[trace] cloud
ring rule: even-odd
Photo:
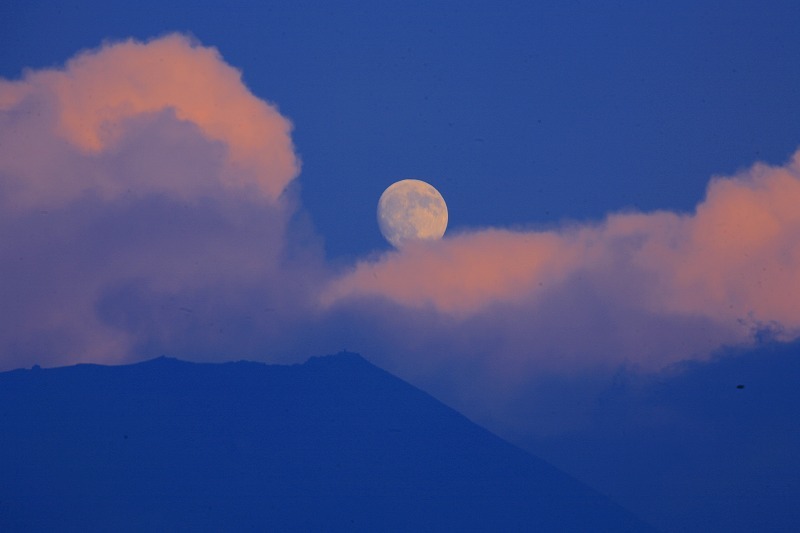
[[[189,200],[207,195],[209,186],[247,190],[274,202],[299,171],[290,136],[291,124],[273,107],[251,94],[241,81],[241,73],[225,63],[215,49],[201,46],[178,34],[145,43],[129,41],[104,46],[97,50],[81,53],[67,63],[64,69],[28,71],[20,81],[0,81],[0,109],[2,113],[0,159],[7,183],[4,198],[6,207],[27,208],[36,205],[59,205],[73,200],[88,189],[108,200],[128,192],[132,184]],[[213,183],[204,182],[183,171],[168,179],[162,175],[153,176],[129,165],[127,177],[114,177],[121,154],[139,139],[131,138],[131,129],[146,129],[149,122],[166,113],[175,122],[193,127],[220,156]],[[171,130],[160,128],[161,133],[178,144],[186,131],[174,125]]]
[[[18,81],[0,80],[0,291],[0,350],[5,368],[24,363],[61,364],[80,361],[122,361],[144,352],[203,346],[223,352],[234,344],[220,333],[229,316],[253,316],[268,306],[285,310],[257,334],[266,336],[302,303],[303,284],[288,281],[313,269],[312,260],[286,267],[297,254],[287,236],[298,206],[288,187],[300,168],[290,140],[291,124],[274,107],[251,94],[242,82],[240,73],[223,61],[218,52],[177,34],[144,43],[133,41],[110,44],[74,57],[63,69],[29,71]],[[241,342],[253,342],[254,332]]]

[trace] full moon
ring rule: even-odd
[[[410,242],[424,240],[438,240],[444,235],[448,221],[447,206],[441,194],[432,186],[424,181],[413,179],[406,179],[397,182],[388,187],[381,196],[378,203],[377,217],[381,233],[394,247],[399,249]]]

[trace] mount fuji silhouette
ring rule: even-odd
[[[199,364],[164,358],[127,366],[81,365],[50,369],[16,370],[0,374],[0,531],[173,531],[177,530],[340,531],[645,531],[651,528],[608,499],[541,460],[500,439],[418,389],[381,370],[355,354],[341,353],[286,367],[249,362]]]

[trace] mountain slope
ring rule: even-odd
[[[256,363],[195,364],[164,358],[134,365],[113,367],[86,365],[53,369],[19,370],[0,374],[0,529],[69,530],[386,530],[642,530],[646,527],[614,504],[554,468],[485,431],[431,397],[352,354],[339,354],[292,366],[273,366]]]
[[[556,435],[524,443],[527,447],[639,513],[663,531],[688,532],[724,531],[728,533],[762,531],[800,531],[800,392],[800,340],[786,343],[767,340],[756,346],[722,349],[716,358],[705,362],[685,362],[658,375],[625,377],[598,402],[590,424],[574,435]]]

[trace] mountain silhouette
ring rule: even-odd
[[[18,370],[0,373],[0,530],[67,531],[245,530],[270,531],[477,531],[641,531],[649,528],[622,508],[548,464],[496,437],[425,393],[350,353],[310,359],[302,365],[282,366],[248,362],[199,364],[164,358],[127,366],[81,365],[50,369]]]

